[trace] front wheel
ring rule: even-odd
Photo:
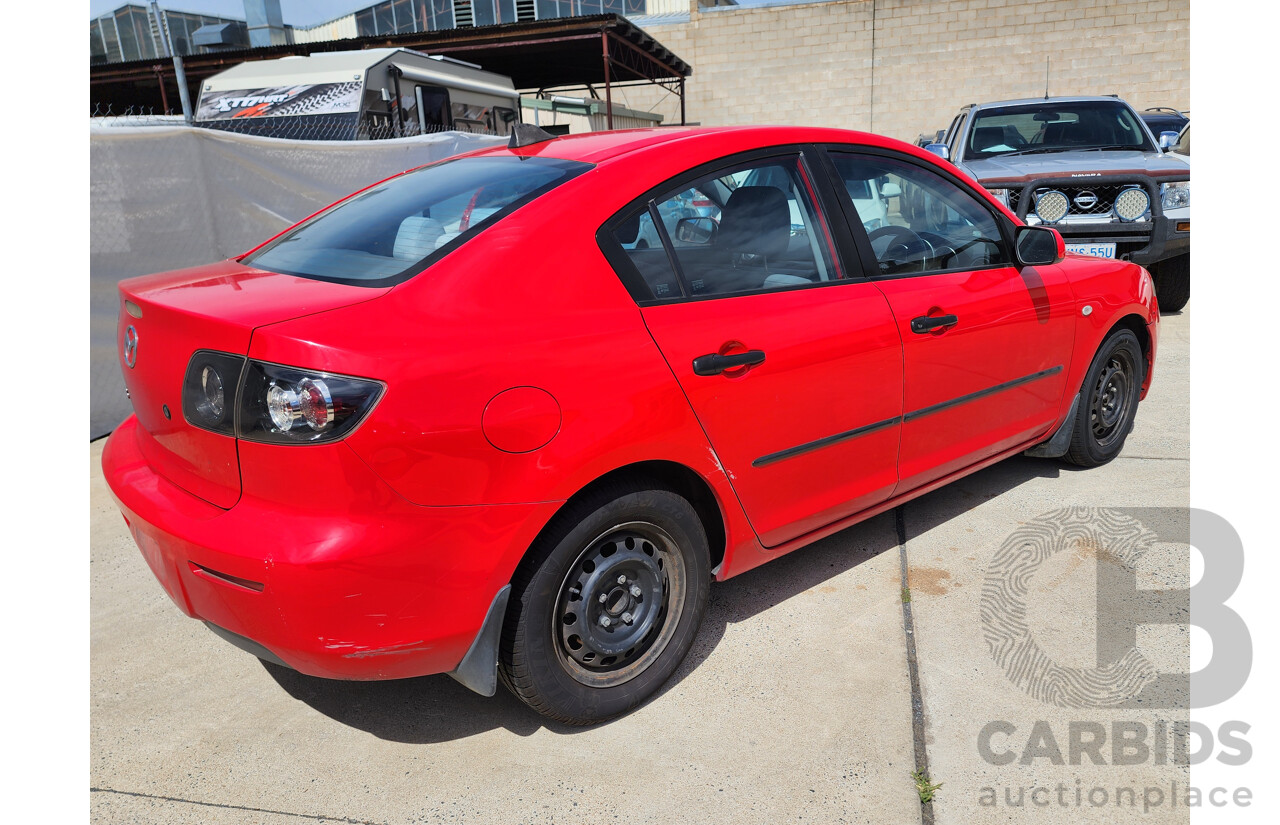
[[[1145,374],[1145,361],[1140,343],[1132,330],[1122,329],[1114,332],[1103,342],[1085,378],[1067,459],[1080,466],[1091,467],[1109,462],[1119,454],[1134,423]]]
[[[578,725],[594,724],[629,711],[651,696],[672,674],[690,648],[705,611],[711,574],[706,534],[695,510],[684,498],[658,484],[638,482],[610,487],[567,508],[548,526],[515,576],[500,651],[500,675],[508,688],[533,709],[555,720]]]

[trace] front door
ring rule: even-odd
[[[895,486],[902,399],[901,344],[887,300],[872,281],[848,275],[832,247],[830,227],[816,203],[814,179],[798,152],[729,165],[699,179],[676,181],[669,192],[637,206],[626,236],[617,239],[655,296],[641,307],[647,327],[684,391],[759,538],[772,547],[889,498]]]
[[[1075,328],[1072,290],[1060,267],[1018,267],[996,211],[954,182],[906,159],[832,151],[831,158],[854,203],[869,191],[878,192],[884,204],[875,218],[861,220],[863,253],[874,258],[878,285],[891,306],[903,344],[905,384],[899,494],[921,486],[1035,437],[1053,424],[1063,399]]]

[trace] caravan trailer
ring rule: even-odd
[[[194,121],[196,126],[260,135],[300,139],[345,140],[381,139],[452,130],[500,135],[509,135],[513,124],[520,122],[520,97],[509,77],[481,70],[478,65],[407,49],[382,48],[317,54],[243,63],[204,80]]]

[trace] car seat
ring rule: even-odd
[[[993,147],[1004,145],[1008,145],[1004,128],[996,126],[978,127],[974,129],[971,147],[978,152],[987,151]]]
[[[786,194],[773,186],[742,186],[733,191],[722,210],[719,226],[708,257],[696,248],[683,248],[677,252],[694,294],[728,293],[759,289],[770,274],[770,260],[782,257],[789,247],[791,235],[791,217]]]
[[[413,261],[424,259],[442,245],[440,241],[445,234],[444,228],[440,221],[428,217],[418,216],[409,216],[402,221],[397,232],[393,248],[393,257],[400,260]]]

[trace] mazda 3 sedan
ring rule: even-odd
[[[234,260],[126,281],[120,285],[120,361],[135,412],[111,436],[102,455],[105,475],[147,563],[180,610],[258,657],[317,677],[373,681],[445,673],[489,696],[500,681],[535,710],[567,723],[590,724],[629,711],[659,689],[692,646],[712,582],[733,576],[1020,452],[1097,466],[1119,454],[1151,380],[1159,318],[1150,275],[1133,263],[1068,255],[1055,229],[1026,226],[987,193],[916,147],[870,134],[811,128],[664,129],[555,138],[520,126],[511,143],[413,170],[357,192]]]

